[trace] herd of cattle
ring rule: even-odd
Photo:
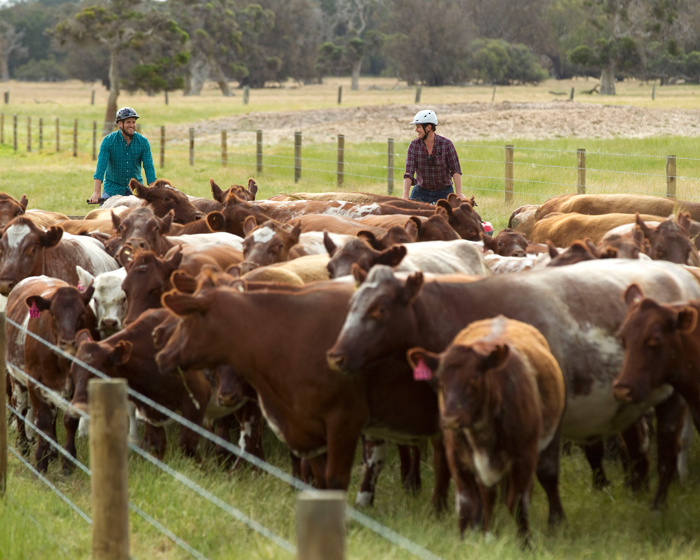
[[[57,354],[25,331],[35,334],[109,376],[123,378],[137,392],[228,439],[232,427],[240,426],[239,446],[263,459],[262,435],[265,423],[290,448],[294,472],[323,488],[347,489],[358,441],[362,440],[365,474],[356,503],[369,506],[387,454],[387,439],[399,444],[403,485],[411,491],[421,487],[419,441],[429,439],[434,449],[434,509],[445,510],[450,477],[455,480],[459,530],[488,525],[500,481],[522,538],[529,536],[528,511],[535,475],[547,493],[550,525],[565,518],[559,492],[560,438],[583,444],[597,488],[608,483],[603,467],[603,438],[619,433],[631,488],[642,491],[649,482],[648,413],[655,409],[659,483],[652,507],[664,507],[671,479],[686,472],[685,455],[693,423],[700,429],[699,256],[700,204],[633,195],[563,195],[514,211],[507,228],[492,237],[485,234],[475,201],[451,196],[435,206],[365,193],[294,194],[257,202],[255,181],[223,190],[210,180],[213,199],[190,198],[161,179],[150,188],[132,180],[133,197],[113,197],[83,220],[27,208],[27,200],[0,194],[0,293],[6,296],[8,395],[15,408],[55,441],[57,410],[66,406],[44,386],[86,411],[89,370]],[[142,445],[161,458],[166,447],[165,415],[136,401],[130,437],[137,438],[136,419],[146,421]],[[75,438],[81,427],[75,410],[64,412],[67,452],[76,455]],[[200,436],[183,426],[178,443],[186,455],[197,456]],[[58,454],[39,436],[35,463],[42,472]],[[17,420],[18,445],[27,455],[34,433]]]

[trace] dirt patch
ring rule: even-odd
[[[440,120],[440,133],[456,141],[470,140],[546,139],[565,137],[592,138],[639,138],[659,136],[700,136],[700,110],[688,109],[652,109],[628,106],[594,105],[555,100],[549,103],[471,103],[432,105]],[[215,140],[222,129],[235,130],[250,134],[233,134],[230,143],[249,143],[254,130],[263,130],[265,144],[273,144],[292,140],[294,131],[303,131],[305,142],[335,142],[336,134],[345,134],[348,140],[363,140],[393,138],[405,140],[413,136],[410,123],[414,114],[423,106],[387,104],[387,105],[286,112],[252,112],[245,115],[202,121],[194,125],[197,138],[206,137]],[[184,139],[187,135],[188,126],[170,127],[169,134]]]

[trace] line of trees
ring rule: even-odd
[[[12,0],[0,10],[0,80],[58,80],[76,78],[87,81],[100,80],[110,91],[108,114],[115,109],[120,88],[151,93],[181,89],[188,95],[199,95],[206,80],[215,80],[224,95],[232,95],[230,82],[253,87],[293,79],[302,82],[320,81],[325,76],[351,76],[351,88],[358,89],[360,74],[394,76],[411,84],[441,85],[474,82],[497,84],[536,83],[548,77],[565,78],[580,74],[601,77],[601,94],[614,94],[616,80],[632,77],[645,80],[660,79],[663,84],[680,80],[700,82],[700,2],[693,0],[180,0]]]

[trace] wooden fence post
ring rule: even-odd
[[[31,152],[31,117],[27,117],[27,152]]]
[[[195,143],[194,128],[190,128],[189,131],[189,162],[190,166],[194,166],[194,155]]]
[[[4,92],[4,102],[5,104],[9,104],[10,92],[9,90]]]
[[[666,197],[670,198],[676,198],[676,155],[668,155],[666,163],[667,187]]]
[[[249,96],[250,88],[247,84],[243,89],[243,103],[244,105],[248,105],[249,101]]]
[[[43,150],[43,118],[39,118],[39,151]]]
[[[337,184],[339,187],[343,185],[344,173],[344,152],[345,136],[340,133],[337,137]]]
[[[586,194],[586,149],[577,149],[577,169],[578,173],[577,188],[577,194]]]
[[[0,413],[0,498],[4,497],[6,491],[7,471],[7,416],[5,404],[7,402],[6,389],[6,363],[4,358],[5,354],[5,311],[0,312],[0,356],[4,357],[0,361],[0,396],[1,400]]]
[[[165,92],[165,105],[169,105],[169,95],[167,89]]]
[[[55,125],[56,123],[56,152],[60,152],[60,119],[56,117]]]
[[[164,167],[165,153],[165,126],[161,126],[160,129],[160,167],[162,168]]]
[[[326,491],[304,492],[298,496],[296,512],[297,520],[297,545],[298,551],[297,560],[344,560],[345,522],[345,493],[341,491]]]
[[[493,103],[495,99],[496,91],[496,86],[494,86],[492,96],[491,103]]]
[[[573,101],[574,99],[575,92],[574,87],[572,87],[570,93],[570,101]]]
[[[263,169],[263,130],[256,130],[256,153],[257,173],[262,173]]]
[[[221,134],[221,148],[222,166],[227,168],[227,131],[222,129]]]
[[[0,113],[0,144],[4,144],[4,113]]]
[[[95,103],[95,90],[92,90],[91,99],[91,105],[94,105]]]
[[[96,141],[97,133],[97,121],[93,121],[92,140],[92,160],[95,161],[97,157]]]
[[[652,95],[651,97],[653,102],[655,99],[655,85],[653,85],[652,90]]]
[[[342,86],[339,86],[338,89],[338,96],[337,101],[338,105],[340,105],[342,101]]]
[[[15,113],[13,116],[13,144],[14,150],[16,153],[17,149],[17,116]]]
[[[505,203],[511,203],[513,196],[514,168],[514,145],[505,145]]]
[[[416,89],[415,100],[415,104],[416,104],[420,103],[422,91],[422,86],[418,86]]]
[[[294,141],[294,183],[298,182],[301,177],[302,161],[302,132],[295,132]]]
[[[129,539],[127,442],[128,426],[127,403],[127,385],[124,379],[106,380],[94,379],[89,381],[90,437],[91,496],[92,506],[93,534],[92,560],[129,560]]]
[[[387,191],[390,196],[393,195],[394,181],[394,139],[389,137],[388,142],[388,149],[387,156],[388,154],[387,167]]]
[[[73,142],[73,157],[77,157],[78,153],[78,119],[74,120]]]

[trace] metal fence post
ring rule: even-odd
[[[394,139],[389,137],[388,142],[388,149],[387,172],[387,191],[390,196],[393,195],[394,179]]]
[[[513,161],[514,161],[514,145],[505,145],[505,202],[508,203],[512,201],[513,195],[514,169]]]
[[[339,187],[343,185],[344,167],[344,152],[345,136],[340,133],[337,137],[337,184]]]
[[[129,560],[129,542],[127,440],[128,428],[127,401],[127,385],[124,379],[107,380],[95,379],[89,381],[90,441],[91,490],[93,533],[92,560]]]
[[[31,117],[27,117],[27,152],[31,152]]]
[[[577,163],[578,173],[577,190],[577,194],[586,194],[586,149],[577,149]]]
[[[17,116],[15,113],[13,116],[13,146],[15,153],[17,150]]]
[[[60,152],[60,122],[59,118],[56,118],[56,152]]]
[[[74,120],[73,142],[73,156],[77,158],[78,152],[78,119]]]
[[[222,129],[221,134],[221,148],[222,166],[227,168],[227,131]]]
[[[3,356],[0,360],[0,395],[1,399],[0,412],[0,498],[4,497],[6,491],[7,473],[7,416],[5,404],[7,402],[6,389],[5,332],[5,311],[0,312],[0,356]]]
[[[339,86],[338,89],[338,97],[337,101],[338,105],[340,105],[342,101],[342,86]]]
[[[295,183],[298,182],[301,177],[302,159],[302,132],[295,132],[294,141],[294,179]]]
[[[43,150],[43,118],[39,118],[39,151]]]
[[[676,155],[668,155],[666,163],[667,187],[666,197],[670,198],[676,198]]]
[[[194,166],[194,155],[195,143],[194,128],[190,128],[189,131],[189,162],[190,166]]]
[[[164,167],[165,153],[165,126],[161,126],[160,129],[160,167],[162,168]]]
[[[258,173],[262,173],[263,169],[263,130],[256,130],[256,149],[257,171]]]
[[[93,121],[92,140],[92,160],[95,161],[96,159],[97,152],[96,148],[97,126],[97,121]]]
[[[345,520],[345,493],[341,491],[327,491],[304,492],[298,496],[296,512],[297,520],[297,530],[298,560],[344,560]]]

